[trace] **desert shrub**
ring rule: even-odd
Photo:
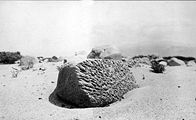
[[[152,61],[151,62],[151,67],[153,70],[153,72],[158,73],[163,73],[165,70],[165,66],[161,64],[158,64],[160,63],[154,60]]]
[[[34,64],[36,63],[36,59],[34,57],[28,56],[23,56],[20,61],[19,67],[20,65],[22,70],[26,70],[32,68],[33,68]]]
[[[16,78],[21,71],[22,70],[12,67],[11,74],[12,74],[12,78]]]
[[[13,70],[11,71],[12,75],[12,78],[16,78],[18,75],[19,72],[21,72],[17,70]]]
[[[20,53],[21,52],[0,52],[0,63],[7,64],[14,64],[15,62],[16,61],[21,59],[22,57]]]

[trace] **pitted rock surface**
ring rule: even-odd
[[[58,81],[57,86],[53,93],[54,94],[59,97],[62,101],[70,103],[75,105],[79,107],[95,107],[104,106],[122,99],[124,94],[133,89],[138,87],[130,69],[130,68],[126,62],[124,62],[116,60],[87,60],[85,61],[80,63],[76,65],[72,65],[66,66],[60,70],[58,78]]]

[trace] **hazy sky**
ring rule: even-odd
[[[158,53],[166,53],[166,49],[171,49],[173,45],[176,48],[182,47],[195,48],[196,46],[196,13],[195,15],[196,7],[196,2],[183,2],[178,1],[174,2],[166,1],[153,2],[148,1],[144,2],[140,1],[136,2],[92,2],[83,1],[81,2],[44,1],[40,2],[36,1],[13,1],[9,2],[1,1],[0,4],[0,51],[20,51],[24,54],[33,55],[42,55],[49,56],[56,55],[67,56],[71,55],[76,51],[84,50],[89,51],[92,47],[107,44],[113,44],[122,49],[127,48],[123,51],[128,53],[128,49],[132,51],[141,53],[144,51],[152,52],[153,50]],[[141,50],[146,47],[151,48],[147,50],[148,49]],[[165,49],[159,49],[165,45]]]

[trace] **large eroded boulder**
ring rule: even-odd
[[[123,58],[124,57],[121,53],[119,49],[113,46],[107,45],[103,46],[93,48],[87,57],[87,58],[92,59],[112,59],[119,60]]]
[[[133,89],[138,87],[130,69],[127,64],[121,61],[115,60],[116,61],[110,60],[87,60],[85,61],[80,63],[76,65],[69,65],[62,68],[59,73],[57,86],[53,93],[51,93],[61,99],[61,102],[68,103],[70,103],[78,107],[94,107],[105,106],[109,104],[122,99],[124,94]]]

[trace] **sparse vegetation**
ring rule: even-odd
[[[33,68],[34,64],[36,63],[36,59],[34,57],[28,56],[23,56],[20,61],[19,67],[20,65],[22,70],[27,70],[31,68]]]
[[[19,72],[21,71],[17,69],[12,67],[13,70],[11,70],[12,76],[12,78],[16,78],[17,77]]]
[[[16,78],[18,75],[19,71],[15,70],[13,70],[11,71],[12,75],[12,78]]]
[[[165,70],[165,66],[161,64],[158,64],[160,63],[154,60],[152,61],[151,62],[151,67],[153,70],[153,72],[158,73],[163,73]]]
[[[14,64],[15,62],[16,61],[21,59],[22,57],[20,53],[21,52],[0,52],[0,63],[7,64]]]

